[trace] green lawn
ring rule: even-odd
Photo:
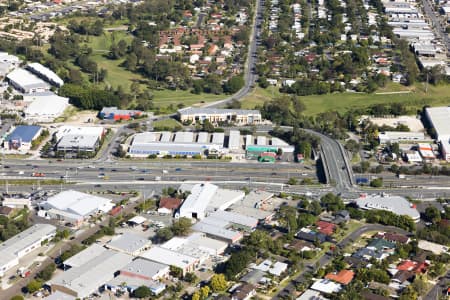
[[[180,103],[184,104],[186,106],[190,106],[195,104],[199,104],[205,102],[210,102],[226,98],[226,95],[202,94],[194,94],[189,91],[175,90],[177,91],[165,90],[157,90],[153,91],[154,95],[154,104],[161,107],[165,107],[171,104],[176,105]]]
[[[163,128],[174,129],[177,127],[182,127],[182,124],[177,121],[173,119],[169,118],[170,119],[166,119],[153,122],[152,126],[155,128]]]
[[[410,89],[411,92],[406,94],[376,94],[378,93],[401,92],[409,89],[398,84],[390,84],[385,88],[373,94],[357,93],[338,93],[322,95],[304,96],[300,97],[304,102],[306,106],[306,115],[315,115],[319,113],[331,110],[335,110],[340,112],[344,112],[351,108],[361,108],[380,103],[387,103],[400,102],[404,103],[412,110],[421,108],[425,105],[430,105],[434,106],[443,105],[448,105],[450,101],[450,85],[429,86],[427,94],[422,83],[419,83]],[[265,90],[260,88],[257,88],[242,101],[245,108],[252,108],[256,105],[262,105],[264,102],[280,95],[277,88],[269,88]]]

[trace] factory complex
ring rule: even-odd
[[[204,132],[170,132],[166,131],[160,132],[147,132],[135,134],[128,148],[128,154],[132,157],[146,157],[150,155],[155,155],[161,157],[168,155],[175,156],[219,156],[229,154],[246,154],[247,158],[256,159],[264,156],[275,157],[267,153],[276,154],[280,152],[285,153],[293,153],[295,148],[278,138],[264,135],[243,135],[237,130],[231,130],[227,133],[223,132],[216,132],[212,133]]]

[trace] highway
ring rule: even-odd
[[[333,257],[330,255],[324,254],[313,262],[307,265],[304,270],[283,289],[279,291],[272,299],[276,300],[281,299],[287,294],[292,294],[293,291],[295,291],[295,283],[305,282],[305,278],[304,275],[308,272],[313,272],[319,268],[323,267],[331,261]],[[393,226],[386,226],[378,224],[368,224],[358,228],[342,240],[336,244],[336,248],[341,249],[345,248],[348,244],[352,243],[356,240],[363,234],[370,231],[377,231],[394,232],[406,235],[412,234],[408,232]],[[316,269],[315,265],[318,261],[319,266]],[[309,268],[308,265],[313,267]]]

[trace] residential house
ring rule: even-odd
[[[336,225],[332,223],[324,221],[320,221],[320,220],[316,222],[317,230],[318,228],[319,232],[325,235],[329,236],[333,234],[336,228]]]
[[[159,203],[158,212],[161,213],[172,214],[181,206],[182,200],[177,198],[165,197],[164,197],[160,199]]]
[[[231,300],[248,300],[252,298],[252,297],[256,295],[256,291],[255,286],[254,286],[250,284],[242,284],[233,291],[232,294]]]
[[[371,249],[378,252],[383,253],[390,255],[394,254],[396,246],[395,244],[386,240],[382,239],[373,239],[367,246],[366,248]]]
[[[337,273],[330,273],[325,276],[325,278],[344,285],[347,285],[352,281],[355,274],[353,271],[349,270],[342,270]]]
[[[296,238],[307,241],[312,243],[316,242],[323,243],[330,240],[330,238],[326,235],[322,233],[317,232],[310,230],[305,230],[303,229],[296,233]]]
[[[0,215],[3,216],[10,217],[12,214],[14,210],[13,208],[5,206],[0,206]]]
[[[400,234],[394,233],[382,232],[378,232],[374,238],[383,239],[393,243],[399,243],[404,244],[409,243],[410,240],[408,236]]]

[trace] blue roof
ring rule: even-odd
[[[13,132],[9,135],[7,139],[8,141],[12,140],[16,140],[20,139],[23,142],[31,142],[33,138],[38,133],[41,128],[40,126],[30,125],[32,126],[24,125],[20,125],[15,128]]]

